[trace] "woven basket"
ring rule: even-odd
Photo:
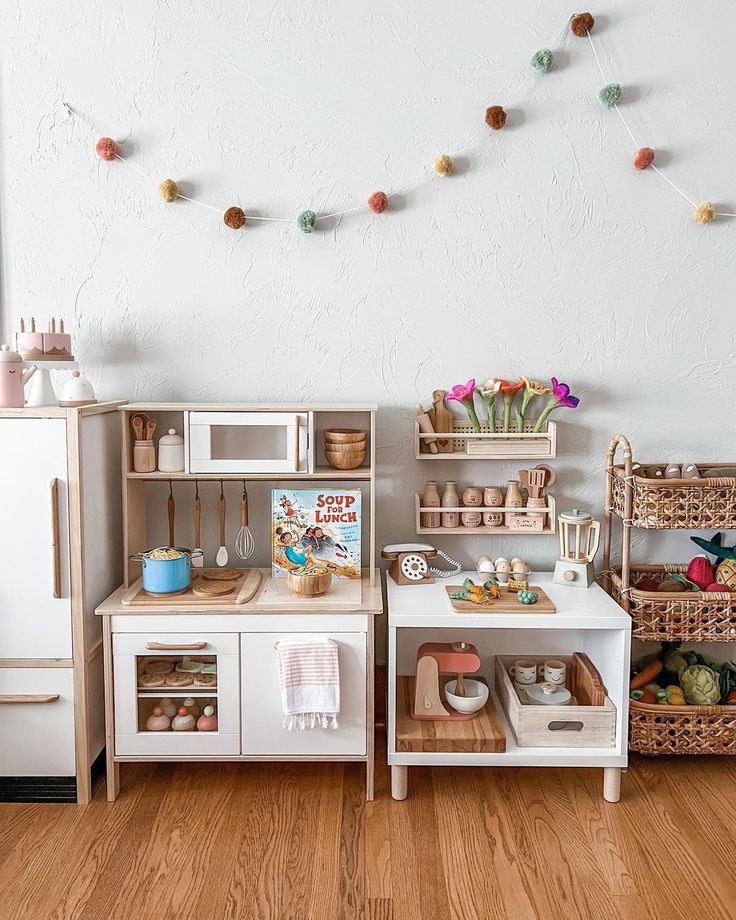
[[[645,641],[736,641],[736,593],[695,592],[691,591],[671,592],[643,591],[631,586],[628,590],[629,612],[633,620],[632,637]],[[635,582],[642,574],[660,581],[670,574],[687,572],[687,565],[669,564],[665,565],[640,565],[631,567],[631,580]],[[613,598],[623,606],[624,592],[621,575],[618,571],[609,571],[607,575],[607,589]]]
[[[733,468],[733,477],[692,479],[672,479],[648,478],[635,472],[630,474],[629,479],[632,495],[631,524],[636,528],[661,530],[670,529],[736,529],[736,465],[720,463],[702,463],[699,468],[724,467]],[[625,519],[625,502],[627,486],[627,473],[625,465],[621,464],[608,469],[612,478],[611,510],[620,517]],[[648,465],[646,472],[651,475],[655,470],[664,470],[666,464]]]
[[[674,706],[642,703],[632,700],[629,705],[630,721],[629,748],[633,751],[649,755],[672,754],[715,755],[727,754],[736,755],[736,706]]]

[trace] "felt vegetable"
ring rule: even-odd
[[[537,603],[539,597],[538,593],[527,589],[517,592],[517,598],[519,602],[525,605],[532,605]]]
[[[658,591],[659,585],[659,581],[651,576],[646,576],[641,578],[636,582],[635,586],[637,590],[652,592]]]
[[[693,582],[702,590],[703,590],[714,581],[714,574],[712,565],[703,553],[694,557],[690,562],[687,569],[686,575],[689,580]]]
[[[718,593],[727,593],[732,590],[729,586],[723,583],[715,582],[709,585],[703,590],[709,593],[713,592]]]
[[[698,705],[716,705],[721,696],[718,676],[712,669],[704,665],[692,665],[683,671],[680,677],[680,683],[687,703]]]
[[[656,696],[651,691],[644,689],[635,689],[630,692],[630,699],[639,702],[649,704],[656,704],[658,701]]]
[[[657,694],[660,702],[670,705],[680,706],[685,705],[685,699],[682,688],[676,685],[671,684]]]
[[[679,650],[675,649],[664,657],[664,668],[669,671],[679,675],[690,665],[683,655]]]
[[[635,690],[643,688],[649,683],[655,680],[663,668],[663,662],[656,660],[649,663],[639,671],[639,673],[630,681],[630,689]]]
[[[736,690],[732,690],[727,693],[726,699],[726,704],[731,705],[736,704]]]
[[[689,538],[699,546],[716,557],[719,562],[717,566],[714,580],[727,585],[731,588],[736,589],[736,546],[726,547],[722,546],[723,534],[719,532],[709,541],[696,537]]]
[[[661,692],[662,692],[662,688],[660,684],[652,682],[646,685],[643,689],[647,690],[652,693],[656,696]]]

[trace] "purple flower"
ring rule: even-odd
[[[580,398],[570,395],[570,387],[564,383],[560,383],[556,377],[551,378],[552,393],[559,406],[574,408],[578,406]]]

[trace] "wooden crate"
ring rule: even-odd
[[[536,656],[497,656],[495,662],[496,692],[519,747],[612,748],[616,743],[616,708],[606,694],[603,705],[579,705],[555,706],[522,704],[507,670],[517,658],[524,657],[542,663],[551,656],[567,662],[569,676],[568,683],[575,699],[585,698],[583,675],[575,673],[572,657],[556,655]]]

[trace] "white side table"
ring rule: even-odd
[[[627,766],[628,730],[628,695],[631,625],[630,616],[596,584],[587,589],[552,584],[552,573],[536,573],[530,582],[543,588],[557,608],[556,614],[548,615],[525,612],[517,614],[459,613],[453,610],[446,593],[447,580],[436,579],[434,584],[399,586],[387,575],[389,642],[388,762],[391,768],[392,797],[399,800],[407,796],[408,766],[476,766],[595,767],[604,769],[603,795],[607,802],[617,802],[620,796],[620,771]],[[570,655],[576,651],[586,653],[597,668],[616,711],[615,745],[604,748],[564,747],[518,747],[494,688],[495,656]],[[482,661],[481,675],[487,679],[498,716],[506,732],[506,751],[502,753],[397,750],[397,677],[415,675],[417,648],[427,641],[467,641],[476,646]],[[479,582],[476,572],[466,572],[449,580],[455,585],[467,577]]]

